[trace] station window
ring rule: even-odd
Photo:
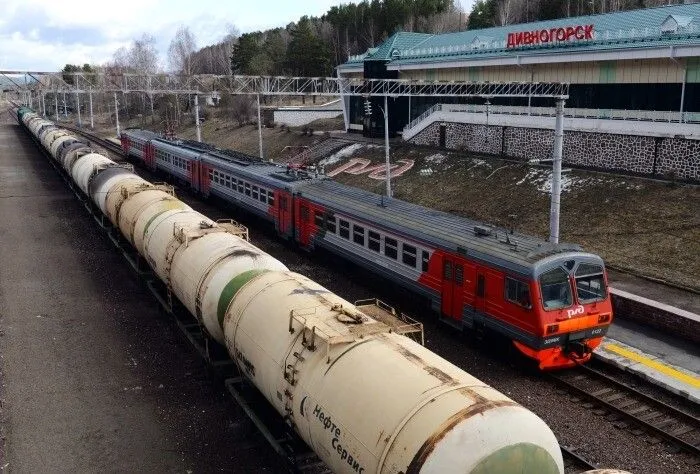
[[[396,260],[398,257],[398,245],[397,240],[389,237],[385,237],[384,240],[385,247],[384,252],[386,256]]]
[[[364,246],[365,238],[365,231],[364,227],[357,225],[353,225],[353,241],[358,244]]]
[[[505,299],[511,302],[526,308],[531,308],[531,301],[529,287],[528,283],[508,277],[505,277]]]
[[[327,231],[332,233],[336,233],[336,219],[334,216],[328,215],[327,218],[326,223],[326,227]]]
[[[422,252],[422,264],[421,268],[423,272],[427,272],[428,271],[429,257],[429,252],[424,250]]]
[[[345,239],[349,239],[349,226],[350,226],[349,222],[344,220],[340,219],[339,230],[339,235]]]
[[[417,259],[416,254],[417,256],[417,251],[416,247],[403,243],[402,248],[403,246],[402,257],[402,262],[407,265],[414,268],[416,267]]]
[[[245,195],[247,196],[251,196],[251,185],[248,183],[246,183],[244,184],[245,188]]]
[[[258,186],[253,185],[252,188],[252,195],[253,199],[258,200],[259,198],[259,190]]]
[[[324,220],[323,213],[320,211],[314,211],[314,217],[315,225],[320,229],[324,227],[323,222],[324,224]]]
[[[380,252],[380,234],[369,229],[368,234],[368,245],[369,249],[374,251],[376,252]]]

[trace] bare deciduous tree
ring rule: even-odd
[[[498,25],[502,26],[516,23],[521,20],[524,9],[523,6],[523,0],[500,0],[497,4],[497,17]]]
[[[193,64],[194,54],[197,50],[196,41],[195,37],[187,26],[181,26],[177,31],[169,46],[168,53],[168,60],[171,71],[189,75],[193,73],[194,69]]]
[[[253,112],[253,102],[251,98],[247,96],[244,95],[240,96],[233,96],[231,99],[231,111],[234,118],[240,126],[244,125],[250,118]]]

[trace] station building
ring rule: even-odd
[[[381,44],[339,66],[336,72],[341,77],[388,78],[443,81],[498,82],[569,82],[570,88],[566,109],[597,110],[614,118],[623,111],[630,117],[636,114],[644,121],[673,115],[673,121],[700,122],[700,4],[684,4],[622,12],[576,17],[444,34],[396,33]],[[483,99],[419,97],[389,99],[390,132],[394,135],[430,107],[439,103],[483,104]],[[344,102],[345,128],[371,134],[383,135],[383,119],[380,112],[366,116],[362,97],[345,97]],[[552,107],[554,101],[534,98],[510,99],[493,98],[489,103],[528,111],[538,107]],[[383,105],[381,99],[373,99],[373,109]]]

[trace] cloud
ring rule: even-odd
[[[188,25],[196,38],[199,47],[217,42],[227,34],[230,25],[234,25],[242,32],[285,26],[303,15],[320,16],[332,6],[342,3],[338,0],[306,0],[298,2],[287,0],[268,0],[264,3],[256,3],[249,0],[231,0],[224,2],[217,0],[121,0],[106,9],[101,1],[89,0],[4,0],[0,19],[0,69],[59,70],[66,64],[102,63],[111,59],[114,51],[146,33],[155,36],[162,63],[165,64],[168,45],[180,25]]]

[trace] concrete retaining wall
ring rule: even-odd
[[[693,313],[620,290],[611,288],[614,317],[632,321],[657,329],[675,336],[680,337],[695,343],[700,343],[700,316]]]
[[[291,126],[302,126],[310,123],[316,120],[321,119],[334,118],[342,115],[342,110],[331,110],[317,109],[313,110],[297,109],[280,109],[274,111],[274,122],[280,124]]]

